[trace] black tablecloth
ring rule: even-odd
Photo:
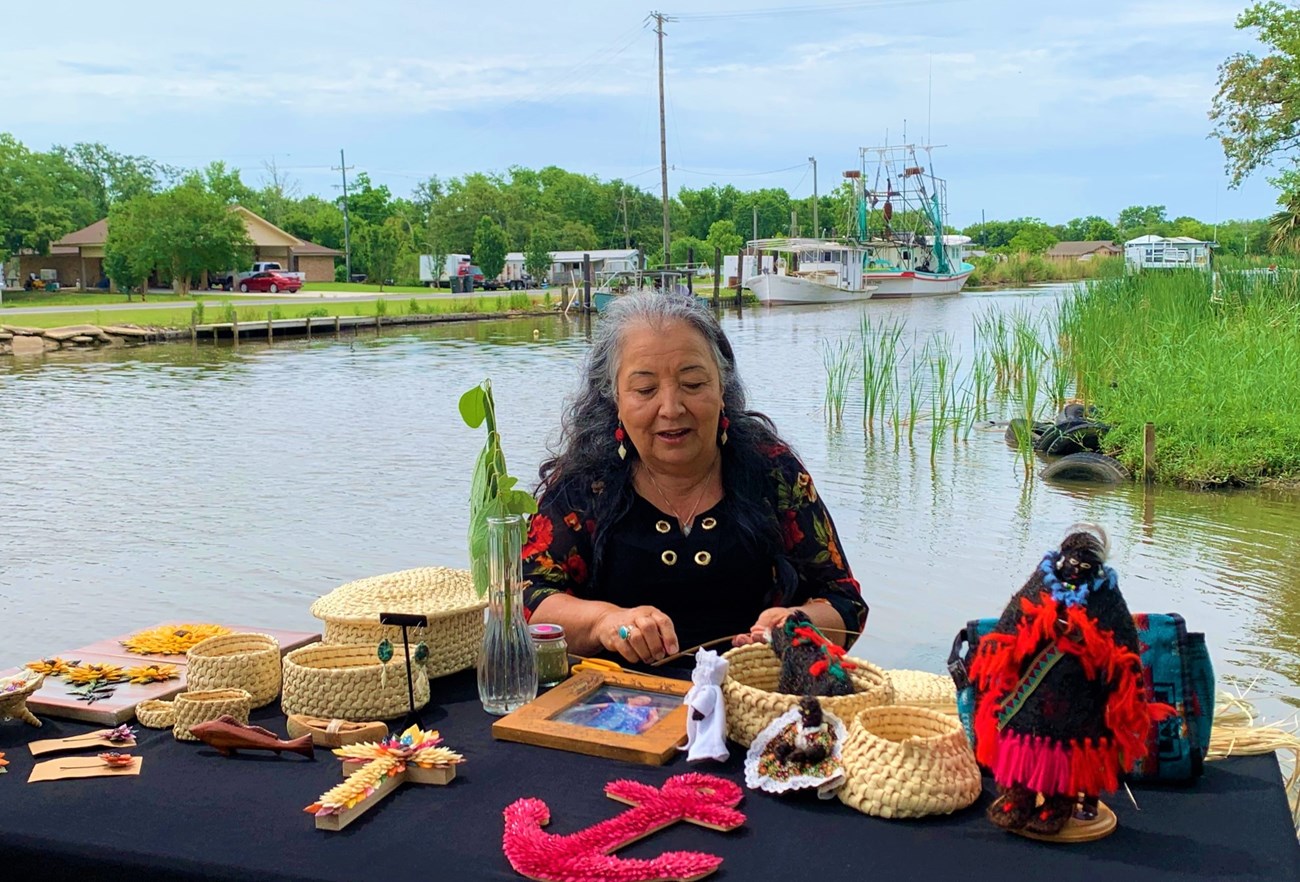
[[[205,745],[174,742],[170,732],[142,729],[136,751],[144,761],[139,777],[26,784],[33,759],[24,745],[30,740],[78,734],[94,727],[47,718],[41,730],[14,721],[0,725],[0,750],[8,753],[10,775],[0,776],[0,879],[48,881],[64,879],[358,880],[518,879],[501,853],[502,808],[520,796],[538,796],[551,806],[551,833],[568,833],[613,816],[627,808],[602,796],[605,782],[624,777],[659,785],[669,776],[688,770],[706,771],[743,782],[740,747],[726,764],[687,765],[681,757],[659,769],[490,739],[491,718],[479,707],[472,677],[459,675],[434,682],[434,698],[423,719],[467,758],[449,787],[407,785],[341,832],[317,831],[303,808],[340,779],[339,761],[323,750],[316,761],[256,752],[225,759]],[[749,821],[737,831],[722,834],[681,823],[619,852],[623,856],[650,857],[668,850],[699,850],[724,857],[717,879],[851,880],[958,879],[1149,880],[1201,878],[1300,879],[1300,850],[1291,824],[1274,756],[1214,762],[1194,787],[1134,787],[1140,812],[1121,794],[1108,800],[1121,819],[1117,833],[1096,844],[1050,846],[1000,832],[982,817],[990,790],[975,806],[951,817],[895,822],[868,817],[838,803],[749,792],[741,806]],[[254,712],[253,721],[283,732],[283,717],[272,707]]]

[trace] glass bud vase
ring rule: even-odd
[[[488,518],[488,554],[489,602],[485,612],[485,631],[477,669],[479,695],[484,709],[491,714],[504,715],[518,709],[536,697],[538,686],[535,651],[523,612],[523,584],[521,572],[521,553],[525,522],[519,514]]]

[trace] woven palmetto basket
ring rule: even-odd
[[[895,704],[927,708],[952,716],[957,716],[957,702],[955,686],[950,676],[914,670],[892,669],[885,672],[893,687]]]
[[[360,722],[397,717],[408,711],[407,673],[405,660],[399,652],[387,666],[380,662],[373,647],[357,645],[333,645],[315,643],[289,652],[284,658],[281,708],[286,715],[298,714]],[[416,675],[413,679],[415,708],[421,708],[430,700],[429,679]]]
[[[240,724],[247,724],[252,697],[245,689],[229,688],[227,689],[199,690],[187,691],[176,696],[172,703],[175,720],[173,734],[175,740],[198,741],[198,737],[191,733],[190,727],[228,715],[233,716]]]
[[[281,656],[278,641],[266,634],[248,633],[235,633],[211,637],[201,641],[187,652],[187,687],[192,690],[204,690],[234,688],[245,689],[250,695],[253,709],[270,703],[279,695],[281,683]]]
[[[396,645],[400,657],[401,628],[378,623],[381,611],[425,615],[429,627],[407,629],[411,643],[426,642],[431,653],[424,666],[429,677],[438,677],[475,667],[483,636],[486,599],[477,597],[469,571],[440,567],[425,567],[370,577],[344,584],[315,601],[311,607],[312,614],[324,622],[323,643],[363,645],[373,649],[385,636]]]
[[[838,793],[839,800],[866,814],[889,818],[910,818],[951,813],[971,805],[981,793],[980,771],[958,718],[916,706],[893,705],[863,709],[854,716],[843,751],[845,783]]]
[[[17,719],[39,728],[43,723],[26,707],[27,698],[42,686],[46,675],[24,669],[17,674],[0,680],[0,722],[10,719]]]
[[[746,747],[777,717],[797,706],[801,696],[776,692],[781,668],[780,660],[768,645],[757,643],[731,649],[724,654],[730,665],[722,689],[725,696],[728,737]],[[822,707],[842,720],[851,720],[856,712],[865,708],[888,704],[893,701],[893,687],[883,671],[866,661],[854,658],[855,669],[848,671],[856,689],[854,695],[818,697]]]

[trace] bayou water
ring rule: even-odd
[[[162,621],[219,621],[307,630],[316,626],[307,609],[314,598],[350,579],[424,565],[466,566],[466,500],[471,466],[483,439],[459,421],[458,394],[486,377],[492,378],[510,471],[531,482],[577,382],[591,325],[555,317],[443,325],[397,333],[259,345],[154,346],[79,357],[0,362],[0,480],[5,506],[0,528],[0,668]],[[842,429],[827,423],[822,344],[856,335],[862,314],[906,321],[908,344],[941,332],[969,354],[975,318],[990,310],[1054,309],[1059,287],[896,303],[747,310],[724,318],[753,407],[767,413],[805,461],[837,524],[846,555],[872,608],[867,635],[853,651],[879,664],[940,672],[954,633],[970,618],[997,614],[1068,524],[1096,520],[1109,530],[1122,589],[1134,611],[1177,612],[1207,636],[1222,686],[1249,692],[1269,721],[1289,718],[1300,704],[1300,493],[1284,491],[1193,492],[1176,489],[1057,487],[1029,479],[999,430],[974,429],[964,441],[944,440],[932,465],[926,428],[918,428],[915,447],[863,431],[861,393],[851,389]]]

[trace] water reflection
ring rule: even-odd
[[[530,478],[545,455],[588,346],[590,323],[560,317],[446,325],[233,347],[189,344],[0,363],[0,477],[9,505],[0,538],[0,667],[164,619],[228,620],[284,627],[312,627],[307,607],[315,597],[348,579],[425,564],[466,565],[464,526],[469,471],[482,438],[461,424],[455,405],[461,391],[491,376],[512,471]],[[1134,610],[1181,612],[1192,629],[1206,631],[1220,674],[1279,697],[1262,703],[1272,718],[1300,703],[1300,567],[1293,549],[1300,518],[1300,493],[1281,491],[1202,493],[1131,485],[1102,492],[1023,483],[1023,468],[995,429],[939,446],[933,466],[923,430],[915,444],[862,430],[862,400],[850,400],[842,430],[828,427],[823,415],[824,373],[817,342],[854,334],[863,315],[907,320],[910,340],[941,332],[968,348],[975,318],[989,309],[1049,310],[1060,292],[1051,288],[902,303],[747,311],[724,318],[755,407],[769,414],[803,457],[836,519],[847,554],[872,605],[870,633],[859,652],[885,666],[938,670],[954,633],[967,619],[996,614],[1068,523],[1087,518],[1108,526],[1125,595]]]

